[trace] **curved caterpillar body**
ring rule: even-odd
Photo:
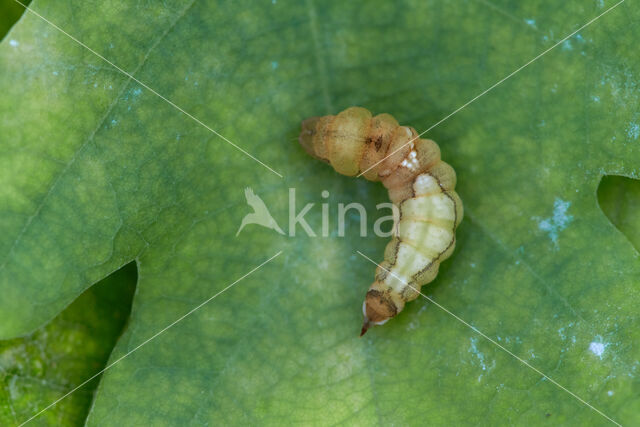
[[[381,181],[388,190],[391,201],[399,208],[400,217],[395,227],[394,236],[385,249],[384,260],[376,270],[375,280],[367,292],[363,306],[364,320],[361,335],[372,325],[383,324],[403,310],[406,302],[417,299],[421,286],[432,281],[437,275],[440,263],[452,254],[455,244],[455,231],[463,216],[462,202],[455,191],[456,175],[452,167],[441,160],[439,147],[434,141],[417,138],[418,134],[412,127],[400,126],[390,114],[381,114],[373,117],[369,111],[360,107],[351,107],[334,116],[313,117],[303,121],[299,141],[309,154],[330,164],[337,172],[349,176],[361,174],[368,180]]]

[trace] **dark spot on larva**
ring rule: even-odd
[[[382,136],[378,136],[375,142],[375,147],[376,151],[379,151],[381,148],[383,140],[383,138]]]
[[[401,296],[404,300],[408,300],[409,297],[411,293],[415,292],[415,287],[409,286],[411,285],[408,285],[404,287],[401,292]]]
[[[402,243],[400,238],[399,237],[395,240],[397,240],[394,251],[393,252],[393,257],[390,261],[390,266],[389,270],[396,264],[400,246],[401,242]],[[398,222],[400,222],[402,218],[401,211],[400,213]]]

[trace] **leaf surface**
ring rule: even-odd
[[[619,230],[624,233],[636,249],[640,248],[640,216],[636,215],[640,208],[640,181],[622,176],[604,176],[598,189],[598,201],[604,213]]]
[[[358,339],[362,300],[375,270],[356,250],[381,261],[385,238],[358,236],[359,216],[347,216],[347,237],[337,235],[337,203],[361,202],[367,209],[369,232],[386,195],[379,185],[336,175],[328,166],[306,156],[296,142],[301,120],[356,105],[392,114],[401,122],[423,131],[614,4],[610,2],[525,3],[476,1],[258,2],[57,2],[36,0],[33,9],[136,78],[136,82],[34,15],[26,15],[0,46],[0,295],[0,336],[7,338],[27,333],[55,316],[83,290],[124,263],[136,259],[141,270],[129,326],[111,357],[115,360],[282,249],[284,253],[110,369],[104,376],[88,419],[89,425],[242,423],[517,424],[607,424],[606,419],[424,299],[411,303],[398,318]],[[640,154],[638,96],[640,61],[634,53],[639,12],[627,1],[426,134],[440,144],[444,159],[455,167],[465,211],[454,256],[443,265],[436,281],[424,289],[430,297],[618,422],[638,424],[638,277],[640,265],[636,249],[599,209],[595,192],[603,174],[638,176]],[[252,210],[245,204],[245,186],[260,196],[285,232],[289,211],[288,188],[296,188],[296,213],[307,203],[315,203],[306,219],[319,236],[310,238],[298,225],[295,238],[252,225],[235,236],[243,216]],[[282,180],[142,86],[142,82],[285,176]],[[330,203],[330,237],[320,237],[322,202]]]
[[[129,264],[88,289],[52,321],[27,336],[13,339],[0,341],[0,424],[4,426],[16,426],[76,387],[104,367],[114,345],[121,334],[129,314],[136,281],[136,268],[134,264]],[[92,402],[99,379],[95,379],[34,420],[39,425],[83,425]]]

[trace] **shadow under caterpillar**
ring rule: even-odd
[[[399,220],[395,226],[393,237],[386,247],[384,254],[384,260],[376,270],[375,278],[366,295],[363,305],[364,320],[361,332],[361,337],[371,325],[382,325],[403,310],[405,303],[418,297],[421,286],[430,282],[436,277],[440,263],[452,254],[455,244],[455,231],[463,216],[462,201],[454,190],[456,182],[456,174],[452,167],[441,160],[439,147],[433,140],[418,139],[418,134],[412,127],[402,126],[389,114],[372,115],[366,108],[351,107],[338,114],[311,118],[303,121],[299,142],[310,155],[328,163],[339,173],[349,176],[363,175],[368,180],[381,181],[388,190],[390,199],[399,209]]]

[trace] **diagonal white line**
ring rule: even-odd
[[[226,287],[192,309],[150,337],[122,356],[117,359],[89,378],[46,407],[41,410],[19,425],[21,427],[33,420],[46,411],[85,385],[89,382],[103,373],[145,345],[175,325],[226,291],[242,280],[256,271],[283,253],[280,251],[242,276]]]
[[[118,66],[82,42],[53,23],[18,0],[14,0],[29,12],[53,27],[60,32],[110,65],[118,71],[145,88],[152,93],[166,102],[179,111],[235,148],[267,169],[281,178],[284,178],[282,175],[249,153],[245,150],[231,141],[227,138],[210,127],[197,118],[138,79],[128,72]]]
[[[359,251],[355,251],[360,255],[375,265],[383,269],[405,284],[442,310],[456,319],[492,343],[496,346],[516,359],[529,368],[548,380],[561,389],[566,392],[585,405],[616,425],[622,427],[620,424],[589,403],[536,368],[479,330],[431,298],[420,292],[419,290],[405,282],[404,280],[374,261],[370,258]]]
[[[495,88],[549,52],[580,31],[587,27],[612,10],[624,2],[626,0],[622,0],[617,3],[594,18],[541,53],[482,92],[471,99],[415,137],[392,152],[379,161],[374,164],[367,169],[357,175],[358,178],[388,158],[428,132],[453,116],[481,97]]]

